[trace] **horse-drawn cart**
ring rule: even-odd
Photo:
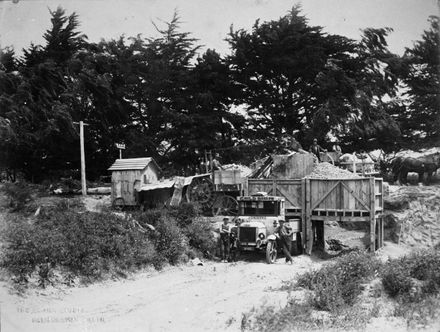
[[[188,202],[192,202],[200,204],[204,211],[210,211],[214,216],[219,215],[226,215],[233,216],[238,214],[238,203],[236,198],[242,194],[242,178],[239,170],[217,170],[212,173],[209,173],[202,177],[199,177],[191,182],[186,190],[186,198]]]
[[[204,213],[208,215],[226,215],[233,216],[238,213],[238,203],[235,198],[242,194],[242,178],[239,170],[219,170],[212,173],[201,174],[188,177],[177,177],[171,180],[166,180],[155,183],[143,185],[138,190],[137,203],[145,209],[169,205],[176,206],[184,202],[189,202],[198,204]]]

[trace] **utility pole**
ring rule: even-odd
[[[89,125],[80,120],[79,124],[80,130],[80,143],[81,163],[81,179],[82,195],[85,196],[87,195],[86,176],[85,152],[84,145],[84,125]],[[74,122],[74,124],[78,124],[78,122]]]

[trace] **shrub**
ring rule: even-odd
[[[164,214],[164,211],[160,209],[150,209],[145,211],[136,213],[133,214],[134,219],[135,219],[142,225],[140,226],[144,226],[147,224],[151,225],[156,226],[161,219],[163,214]]]
[[[399,259],[390,261],[387,265],[382,274],[382,282],[386,291],[390,296],[395,297],[399,296],[404,301],[412,301],[416,300],[414,290],[417,283],[421,283],[422,287],[418,291],[418,301],[429,295],[438,293],[440,289],[440,252],[431,249],[419,251]]]
[[[407,268],[402,260],[394,261],[388,263],[384,269],[382,273],[382,283],[386,292],[393,297],[403,294],[408,293],[412,286],[412,281],[410,277],[409,272]]]
[[[109,213],[96,213],[88,212],[79,214],[69,211],[62,211],[58,210],[42,214],[34,224],[29,224],[25,221],[17,222],[12,225],[7,232],[6,237],[8,247],[1,264],[18,277],[20,281],[26,281],[29,275],[42,266],[59,267],[75,274],[92,279],[101,278],[104,273],[131,269],[155,263],[157,259],[157,254],[152,240],[146,235],[131,227],[128,221]]]
[[[354,251],[340,257],[332,264],[327,265],[316,271],[307,272],[299,277],[296,286],[304,287],[313,291],[312,302],[317,309],[324,310],[333,311],[344,306],[353,304],[356,298],[362,292],[362,284],[371,279],[381,266],[381,262],[368,252]]]
[[[184,202],[177,207],[170,207],[168,211],[168,216],[175,219],[177,223],[180,227],[184,227],[188,225],[192,224],[195,219],[200,216],[200,212],[198,206],[196,205],[197,204]]]
[[[213,235],[213,229],[212,224],[208,221],[201,218],[196,218],[192,223],[187,225],[184,229],[185,234],[189,241],[189,245],[194,248],[202,252],[205,257],[210,258],[214,256],[217,245],[217,243]]]
[[[176,221],[173,219],[167,219],[164,217],[162,217],[156,226],[157,233],[155,237],[155,243],[156,249],[160,255],[164,257],[170,264],[174,264],[178,263],[180,259],[186,248],[185,243],[185,237],[182,231],[178,226]]]
[[[18,281],[27,281],[29,276],[32,274],[37,264],[36,249],[35,244],[32,240],[34,234],[32,226],[28,224],[23,220],[15,220],[5,234],[5,237],[7,241],[8,250],[4,254],[2,261],[2,265],[6,267],[10,272],[18,278]]]
[[[30,187],[24,183],[5,183],[2,187],[3,191],[9,200],[9,207],[14,211],[21,211],[25,208],[26,204],[32,200],[32,191]]]
[[[425,250],[414,253],[408,260],[409,260],[410,275],[414,278],[421,281],[425,281],[424,292],[427,293],[438,293],[440,286],[440,254],[438,251],[430,250]]]
[[[394,313],[396,317],[399,316],[405,318],[407,322],[407,326],[408,330],[421,330],[421,327],[428,327],[432,324],[438,324],[439,319],[440,315],[439,302],[440,304],[440,298],[438,294],[434,295],[429,295],[417,302],[399,301]]]

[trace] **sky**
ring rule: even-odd
[[[215,49],[222,54],[229,54],[230,50],[225,39],[232,23],[235,29],[242,28],[249,30],[257,18],[262,21],[275,20],[284,15],[296,4],[301,3],[302,12],[309,20],[309,24],[322,26],[325,32],[342,35],[354,39],[360,39],[361,29],[370,28],[392,27],[394,31],[388,39],[389,47],[392,52],[402,55],[406,47],[411,47],[415,41],[420,40],[424,29],[429,29],[428,16],[440,14],[437,0],[304,0],[300,1],[278,0],[19,0],[18,4],[10,0],[0,0],[0,47],[12,46],[18,51],[32,43],[43,44],[42,34],[50,25],[49,8],[53,10],[60,5],[69,13],[76,12],[81,23],[80,30],[88,36],[90,41],[98,41],[102,38],[106,39],[117,38],[121,35],[132,36],[140,34],[146,37],[153,37],[157,35],[152,22],[170,21],[176,9],[182,21],[181,31],[191,32],[205,48]]]

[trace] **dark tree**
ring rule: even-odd
[[[425,144],[440,143],[440,137],[440,41],[439,18],[434,16],[429,17],[430,29],[425,31],[422,36],[422,40],[415,43],[412,48],[407,48],[404,55],[404,64],[406,65],[402,72],[403,79],[408,89],[407,92],[408,101],[406,110],[398,114],[406,144],[408,144],[418,148]]]
[[[306,145],[310,144],[312,137],[325,138],[328,133],[333,133],[352,143],[353,147],[378,144],[378,137],[389,135],[388,140],[396,140],[400,133],[394,120],[387,114],[386,99],[395,95],[397,83],[394,67],[399,58],[388,51],[385,38],[390,29],[366,29],[361,41],[357,42],[341,36],[324,33],[322,27],[310,26],[298,7],[294,7],[287,15],[275,21],[261,23],[257,20],[251,32],[243,30],[231,31],[228,39],[233,52],[229,59],[232,69],[234,79],[243,92],[237,103],[245,104],[250,128],[247,134],[255,140],[276,138],[283,132],[299,131],[299,140]]]

